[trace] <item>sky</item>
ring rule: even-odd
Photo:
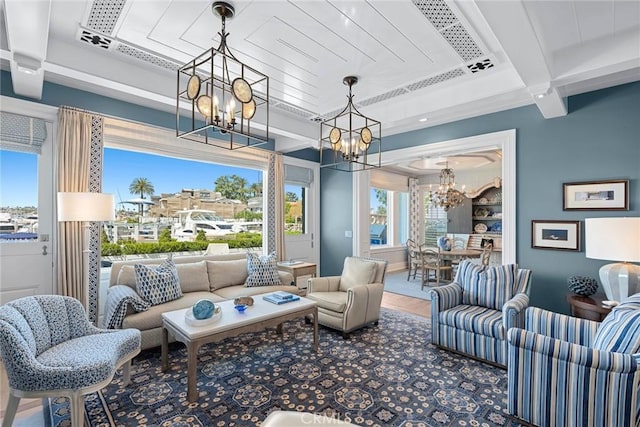
[[[213,190],[215,181],[220,176],[236,174],[246,179],[248,185],[262,181],[262,172],[258,170],[240,168],[208,163],[190,161],[128,151],[105,148],[104,155],[103,187],[102,192],[114,194],[116,203],[140,197],[129,193],[129,186],[135,178],[146,178],[154,186],[155,194],[178,192],[184,188]],[[33,154],[0,150],[0,206],[6,207],[27,206],[37,206],[37,156]]]

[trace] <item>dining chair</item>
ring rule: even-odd
[[[488,242],[484,245],[482,253],[480,257],[480,263],[485,266],[487,266],[490,264],[490,260],[493,249],[493,243],[489,242]]]
[[[408,266],[408,273],[407,282],[411,279],[415,279],[419,269],[421,268],[420,251],[419,247],[416,242],[412,239],[408,239],[406,243],[407,248]]]
[[[452,266],[444,264],[440,249],[423,248],[420,252],[420,263],[422,274],[422,282],[421,289],[424,289],[425,283],[428,282],[432,271],[433,271],[436,284],[439,287],[443,274],[447,273],[450,279],[452,272]]]

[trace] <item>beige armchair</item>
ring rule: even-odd
[[[318,322],[322,325],[342,331],[345,337],[354,330],[372,323],[376,324],[379,318],[385,277],[387,265],[387,261],[375,259],[356,257],[347,257],[344,262],[343,270],[341,276],[310,278],[308,282],[307,298],[314,300],[318,306]]]

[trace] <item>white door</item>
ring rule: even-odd
[[[25,296],[54,293],[54,285],[56,278],[54,263],[56,249],[54,227],[53,145],[54,129],[53,122],[56,116],[56,109],[48,107],[40,108],[38,104],[2,97],[3,126],[0,135],[0,169],[0,210],[5,221],[9,215],[13,224],[17,224],[18,230],[28,234],[23,236],[33,238],[26,240],[17,240],[10,235],[5,239],[0,239],[0,304]],[[26,134],[32,137],[39,132],[37,126],[41,123],[31,118],[44,119],[44,127],[46,134],[39,153],[28,152],[34,148],[26,146],[22,150],[19,143],[30,144],[23,138],[16,138],[12,143],[9,131],[19,134],[26,124]],[[3,113],[15,113],[21,117],[5,115]],[[37,213],[37,219],[26,217]]]
[[[319,226],[317,221],[319,209],[317,201],[319,175],[317,165],[313,163],[294,159],[287,159],[285,165],[285,259],[294,260],[318,264],[319,260],[318,232]]]

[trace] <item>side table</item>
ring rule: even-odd
[[[581,318],[600,322],[610,313],[612,308],[608,307],[602,305],[602,301],[607,299],[605,295],[597,294],[588,297],[572,294],[568,294],[566,298],[570,306],[571,314],[572,316]]]
[[[317,267],[315,263],[299,262],[282,262],[277,264],[279,270],[282,270],[288,272],[293,275],[294,282],[301,292],[302,296],[306,294],[306,288],[307,290],[306,281],[303,287],[299,286],[297,281],[298,277],[307,276],[316,277],[316,271]]]

